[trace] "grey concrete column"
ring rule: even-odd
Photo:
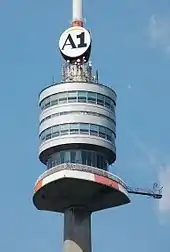
[[[91,252],[91,213],[86,210],[87,209],[79,208],[69,208],[64,214],[64,252]]]

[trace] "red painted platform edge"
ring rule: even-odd
[[[119,188],[118,183],[108,178],[102,177],[104,176],[95,175],[95,182],[99,183],[104,184],[111,187],[116,189],[119,190]]]

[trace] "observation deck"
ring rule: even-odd
[[[66,209],[67,209],[73,206],[76,207],[84,207],[87,211],[92,212],[101,210],[129,203],[130,201],[125,183],[118,177],[106,171],[93,167],[77,164],[62,164],[47,171],[42,174],[37,181],[35,185],[34,192],[33,200],[35,205],[39,210],[54,211],[64,213]]]
[[[130,202],[126,185],[122,180],[108,172],[108,167],[116,160],[116,114],[115,110],[116,104],[116,94],[114,90],[104,85],[98,83],[98,77],[92,76],[92,64],[78,61],[75,64],[65,63],[62,70],[62,81],[46,88],[42,90],[39,96],[40,117],[39,132],[40,143],[39,148],[39,158],[42,163],[46,165],[47,171],[41,175],[36,183],[34,193],[33,200],[36,207],[41,210],[62,212],[71,207],[84,207],[87,211],[92,212],[129,203]]]

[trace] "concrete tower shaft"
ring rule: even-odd
[[[91,252],[91,213],[86,210],[88,209],[80,208],[70,208],[65,212],[64,219],[64,252],[68,252],[72,251],[77,252]]]

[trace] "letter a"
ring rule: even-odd
[[[69,34],[62,48],[63,51],[65,47],[66,46],[71,45],[72,47],[72,49],[77,47],[76,46],[70,34]],[[68,42],[68,43],[67,44],[67,42]]]

